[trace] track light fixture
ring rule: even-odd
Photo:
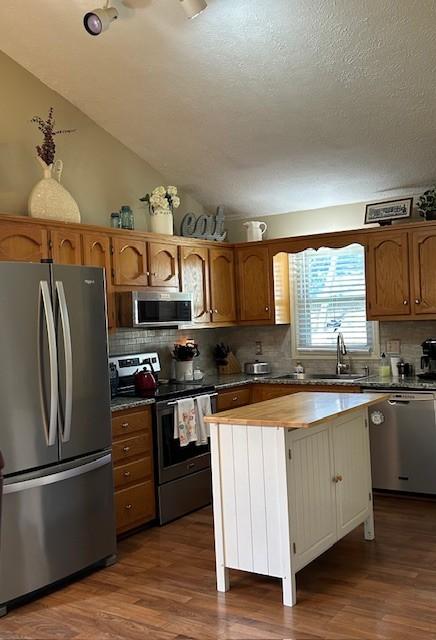
[[[188,19],[192,19],[199,15],[203,11],[207,8],[207,2],[204,0],[180,0],[182,6]]]
[[[94,10],[85,14],[83,21],[84,27],[88,34],[94,36],[98,36],[104,31],[108,29],[111,23],[118,18],[118,13],[117,9],[113,7],[109,7],[109,1],[107,1],[103,7],[104,8]]]

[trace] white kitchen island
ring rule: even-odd
[[[315,392],[294,394],[209,416],[211,443],[217,589],[224,592],[229,589],[229,568],[282,578],[283,604],[292,607],[296,602],[296,573],[363,522],[365,540],[374,540],[374,529],[367,406],[389,397],[382,394],[330,393]]]

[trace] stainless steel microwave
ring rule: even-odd
[[[119,325],[123,327],[138,328],[176,327],[188,324],[192,321],[192,294],[176,292],[146,291],[147,292],[130,291],[118,293]]]

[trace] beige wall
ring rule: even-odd
[[[163,176],[76,108],[0,51],[0,75],[2,86],[0,105],[0,213],[27,214],[27,198],[34,184],[40,177],[41,170],[35,159],[36,154],[35,147],[40,141],[40,134],[35,125],[30,123],[32,116],[39,115],[45,118],[50,106],[54,106],[58,128],[77,128],[77,133],[57,137],[57,158],[64,160],[64,174],[61,181],[78,202],[84,223],[108,226],[111,212],[119,209],[122,204],[129,204],[135,212],[136,229],[146,229],[148,216],[139,198],[156,186],[163,184],[172,184],[171,176]],[[202,207],[188,196],[182,193],[182,202],[176,218],[176,230],[181,217],[188,211],[203,213]]]
[[[347,205],[341,205],[311,210],[266,216],[257,218],[250,218],[254,220],[263,220],[268,224],[268,230],[263,238],[267,239],[305,235],[362,228],[364,224],[365,210],[366,203],[355,203]],[[226,227],[229,232],[229,239],[234,242],[245,241],[246,238],[242,220],[227,221]],[[414,217],[421,219],[415,212]]]

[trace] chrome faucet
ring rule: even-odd
[[[336,366],[336,373],[339,375],[346,372],[349,368],[348,364],[344,362],[343,357],[347,355],[347,351],[344,340],[343,334],[340,331],[337,336],[337,348],[336,353],[337,357]]]

